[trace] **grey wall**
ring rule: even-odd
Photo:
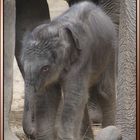
[[[120,19],[119,38],[119,43],[118,62],[118,71],[117,100],[117,111],[116,122],[117,126],[121,129],[123,137],[123,140],[135,140],[136,138],[136,0],[122,0],[120,6],[121,4],[120,11]]]

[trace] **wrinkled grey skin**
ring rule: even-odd
[[[107,82],[106,81],[102,82],[106,84],[102,86],[102,89],[97,91],[95,86],[94,93],[95,91],[94,97],[92,94],[91,100],[89,103],[89,113],[91,117],[90,117],[93,121],[94,122],[101,122],[103,127],[110,125],[114,125],[115,123],[116,105],[116,86],[117,68],[117,60],[118,42],[118,36],[119,16],[120,4],[119,0],[91,0],[94,2],[102,8],[105,12],[112,20],[115,25],[116,30],[117,34],[115,45],[116,47],[115,51],[113,52],[111,57],[112,63],[110,63],[109,68],[110,69],[111,69],[109,78],[111,82],[106,85]],[[101,95],[103,96],[99,96],[100,93],[105,93],[110,96],[103,98],[104,96],[104,94]]]
[[[117,55],[116,60],[116,64],[117,64],[115,69],[116,71],[114,75],[117,75],[115,80],[113,80],[112,85],[117,85],[115,90],[112,91],[117,94],[117,99],[115,104],[114,100],[110,99],[110,101],[114,102],[114,108],[116,105],[116,110],[115,107],[113,112],[108,109],[109,111],[110,112],[106,112],[106,115],[102,116],[103,113],[104,115],[104,111],[101,110],[101,106],[96,98],[93,99],[93,102],[98,104],[90,104],[90,114],[94,114],[95,115],[90,115],[92,120],[96,122],[96,121],[103,121],[103,125],[106,125],[106,122],[104,122],[104,118],[109,114],[114,121],[111,122],[112,126],[113,125],[115,121],[115,124],[121,131],[123,139],[126,140],[130,139],[131,140],[135,140],[136,138],[136,75],[135,77],[136,69],[136,16],[136,1],[134,0],[121,0],[123,1],[117,0],[92,0],[90,1],[94,2],[102,8],[110,17],[115,24],[117,33],[117,40],[118,40],[117,44],[118,48],[116,52]],[[70,5],[77,2],[83,0],[67,0]],[[115,109],[116,111],[114,116],[114,114]],[[101,118],[99,119],[97,120],[97,118]]]
[[[14,50],[16,51],[15,52],[19,67],[24,79],[24,73],[23,68],[21,64],[20,54],[21,52],[21,43],[22,37],[26,32],[31,30],[35,26],[43,22],[45,21],[43,20],[49,19],[49,13],[48,8],[46,1],[42,0],[38,1],[38,3],[33,0],[29,2],[29,1],[24,0],[19,2],[17,0],[15,5],[15,1],[9,1],[5,0],[4,3],[4,139],[7,140],[14,140],[18,139],[11,131],[9,125],[9,117],[11,105],[13,91],[12,90],[13,85],[12,87],[13,80],[12,82],[13,76],[13,62]],[[32,120],[31,113],[31,109],[30,111],[25,108],[24,111],[23,124],[24,130],[28,137],[32,137],[32,133],[34,132],[32,128],[34,127],[34,120]],[[81,132],[84,136],[86,131],[86,137],[92,137],[92,131],[89,127],[88,116],[86,112],[83,121],[83,126]],[[16,42],[14,41],[15,39],[15,20],[16,22]],[[37,13],[32,9],[38,9]],[[45,100],[44,98],[42,99],[41,97],[40,101]],[[16,44],[16,49],[14,49],[15,47],[15,42]],[[40,6],[42,8],[39,10]],[[88,131],[87,132],[87,128],[89,128]],[[59,95],[57,95],[58,97],[59,99]],[[16,19],[15,17],[16,14]]]
[[[13,76],[13,60],[15,44],[14,39],[15,41],[15,13],[16,15],[16,48],[15,52],[19,67],[24,79],[24,72],[20,61],[21,43],[21,39],[26,32],[31,30],[35,26],[43,22],[45,21],[43,20],[49,19],[49,14],[48,7],[46,1],[40,0],[42,1],[38,1],[38,3],[33,0],[33,1],[30,0],[30,2],[25,0],[23,1],[18,2],[17,0],[16,5],[14,1],[9,1],[5,0],[4,3],[4,26],[4,76],[4,139],[7,140],[15,140],[17,139],[13,133],[11,131],[9,127],[9,116],[12,98],[12,86],[13,80],[12,82]],[[23,124],[24,131],[28,137],[32,137],[34,122],[34,120],[32,120],[31,111],[27,111],[25,107],[24,111]],[[86,129],[90,126],[87,120],[88,119],[88,115],[86,112],[84,119],[82,133],[85,133]],[[91,137],[92,136],[90,128],[87,134],[86,132],[87,135]],[[38,9],[38,11],[34,11],[33,9]],[[40,99],[41,102],[44,99]]]
[[[22,39],[26,31],[28,30],[28,31],[32,29],[36,26],[42,23],[44,20],[49,19],[49,15],[48,6],[46,2],[46,0],[41,0],[37,1],[31,0],[30,1],[26,0],[16,0],[18,1],[12,0],[4,0],[4,140],[17,140],[18,138],[11,132],[9,124],[9,118],[11,107],[12,98],[13,92],[13,62],[14,52],[16,55],[16,59],[17,57],[19,67],[22,73],[22,75],[24,75],[20,61],[20,57],[21,45]],[[38,9],[38,11],[34,10],[31,9]],[[30,120],[30,117],[25,118]],[[15,26],[16,24],[16,28],[15,30]],[[30,15],[30,16],[27,15],[31,14]],[[30,125],[30,123],[27,124]],[[16,29],[16,34],[15,32]]]
[[[94,94],[95,85],[98,92],[103,90],[102,89],[108,90],[110,83],[112,82],[110,77],[113,72],[109,65],[113,62],[110,58],[114,51],[115,35],[115,29],[114,25],[110,19],[100,8],[89,2],[84,2],[73,6],[63,14],[49,23],[40,25],[33,30],[30,34],[26,36],[23,42],[23,49],[22,63],[25,74],[25,109],[31,111],[32,120],[35,121],[35,125],[32,129],[33,134],[35,139],[40,140],[51,139],[49,140],[58,139],[64,139],[79,140],[81,131],[81,123],[84,115],[84,111],[88,102],[89,94]],[[112,98],[112,95],[104,92],[99,92],[99,95],[103,96],[104,99]],[[62,109],[58,107],[61,101],[62,105]],[[57,114],[59,114],[59,119],[56,121]],[[56,92],[55,88],[60,90]],[[62,92],[64,96],[60,96]]]
[[[4,12],[4,17],[5,15],[4,22],[4,53],[4,117],[4,135],[6,140],[16,140],[16,139],[11,132],[9,128],[9,113],[11,104],[12,90],[12,65],[14,52],[10,50],[14,50],[14,22],[15,12],[14,14],[15,8],[14,1],[9,1],[5,0],[4,3],[4,10],[7,12]],[[130,114],[130,109],[132,113],[134,112],[135,114],[135,91],[133,91],[129,90],[133,100],[127,100],[130,99],[130,98],[128,94],[123,94],[124,99],[122,100],[117,100],[117,114],[117,121],[116,123],[121,129],[124,138],[133,137],[130,139],[135,139],[135,117],[133,117],[133,115],[127,115]],[[123,43],[119,45],[123,51],[121,51],[121,56],[124,58],[126,55],[124,47],[125,46],[126,49],[129,44],[128,39],[132,42],[130,46],[135,46],[136,45],[131,45],[136,43],[135,42],[135,25],[134,21],[136,17],[134,16],[135,14],[135,8],[136,8],[134,0],[128,1],[124,0],[126,1],[122,1],[121,6],[121,19],[122,23],[126,25],[127,22],[127,29],[125,28],[121,28],[125,26],[121,25],[120,24],[120,31],[124,34],[127,30],[127,34],[125,34],[125,39],[123,34],[119,35]],[[119,19],[119,17],[120,11],[119,13],[120,5],[119,0],[100,0],[96,2],[106,11],[106,12],[111,18],[116,25],[117,29],[118,32]],[[135,74],[134,76],[135,70],[135,63],[133,63],[134,59],[132,62],[132,57],[129,60],[124,61],[118,60],[122,63],[118,63],[125,68],[127,63],[127,69],[129,66],[133,66],[129,69],[131,73],[131,68],[133,68],[134,72],[133,71],[131,75],[132,77],[128,79],[127,75],[131,74],[129,72],[126,76],[125,71],[123,68],[124,75],[120,74],[120,81],[125,81],[124,78],[128,81],[131,79],[131,81],[135,81]],[[119,97],[122,97],[122,93],[127,92],[128,86],[132,89],[135,89],[135,85],[131,82],[127,82],[127,86],[126,84],[121,82],[119,86],[118,85],[119,94],[118,99],[122,99]],[[129,48],[131,49],[127,49],[127,53],[128,51],[130,55],[131,56],[135,56],[135,48],[133,47],[133,51],[132,52],[132,47]],[[126,104],[127,105],[132,105],[130,106],[129,110],[125,109]],[[129,39],[129,36],[132,35],[132,30],[133,32],[133,38]],[[29,14],[30,13],[34,12],[33,11],[31,6]],[[126,4],[131,6],[125,7]],[[123,44],[127,41],[127,45]],[[47,12],[43,13],[47,15]],[[124,91],[120,90],[122,89],[126,90]],[[121,122],[125,120],[125,123]],[[125,119],[128,117],[129,116],[129,119]],[[32,25],[32,20],[29,24],[31,23]],[[126,117],[123,119],[124,115]],[[124,102],[125,99],[127,102]],[[130,15],[134,15],[132,16],[128,16]],[[46,20],[46,16],[44,19]],[[129,29],[131,29],[131,33],[130,31]],[[128,18],[129,17],[129,20],[127,20]],[[121,66],[120,69],[122,69]],[[123,11],[128,11],[126,12]],[[25,19],[27,18],[26,16]],[[131,61],[132,63],[130,64]],[[131,93],[133,92],[134,94]],[[132,87],[133,84],[133,88]]]
[[[109,125],[114,125],[115,123],[116,96],[115,85],[115,79],[117,67],[116,68],[117,58],[115,61],[115,59],[117,52],[117,47],[113,52],[112,50],[111,62],[109,66],[108,64],[108,69],[112,69],[109,72],[109,76],[103,80],[98,82],[90,91],[91,93],[95,93],[94,94],[90,94],[90,99],[88,103],[88,108],[89,112],[90,120],[95,123],[102,123],[103,127],[105,127]],[[107,15],[111,18],[115,25],[116,30],[117,34],[116,42],[115,46],[117,46],[118,33],[119,17],[119,0],[113,0],[115,1],[107,0],[90,0],[93,2],[104,10]],[[84,1],[82,0],[67,0],[70,6],[80,1]],[[109,81],[111,82],[106,82],[105,80]],[[108,75],[107,73],[106,75]]]

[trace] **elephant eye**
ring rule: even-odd
[[[48,66],[50,65],[46,65],[41,68],[41,72],[46,73],[48,72],[50,67]]]

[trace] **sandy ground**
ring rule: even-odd
[[[24,84],[23,79],[20,72],[19,71],[18,67],[17,66],[16,60],[14,60],[14,77],[13,94],[14,92],[13,96],[13,100],[11,110],[11,116],[10,123],[12,131],[18,136],[20,140],[27,140],[27,139],[23,131],[22,126],[22,118],[23,112],[24,96]],[[53,18],[57,16],[58,15],[59,15],[68,8],[68,6],[66,2],[62,0],[48,0],[49,7],[51,18]],[[98,131],[98,128],[95,130]]]

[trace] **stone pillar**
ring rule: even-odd
[[[136,140],[136,1],[134,0],[122,0],[120,4],[120,16],[119,35],[119,41],[118,60],[118,79],[117,84],[118,82],[117,89],[117,105],[116,124],[121,130],[123,138],[123,140]]]

